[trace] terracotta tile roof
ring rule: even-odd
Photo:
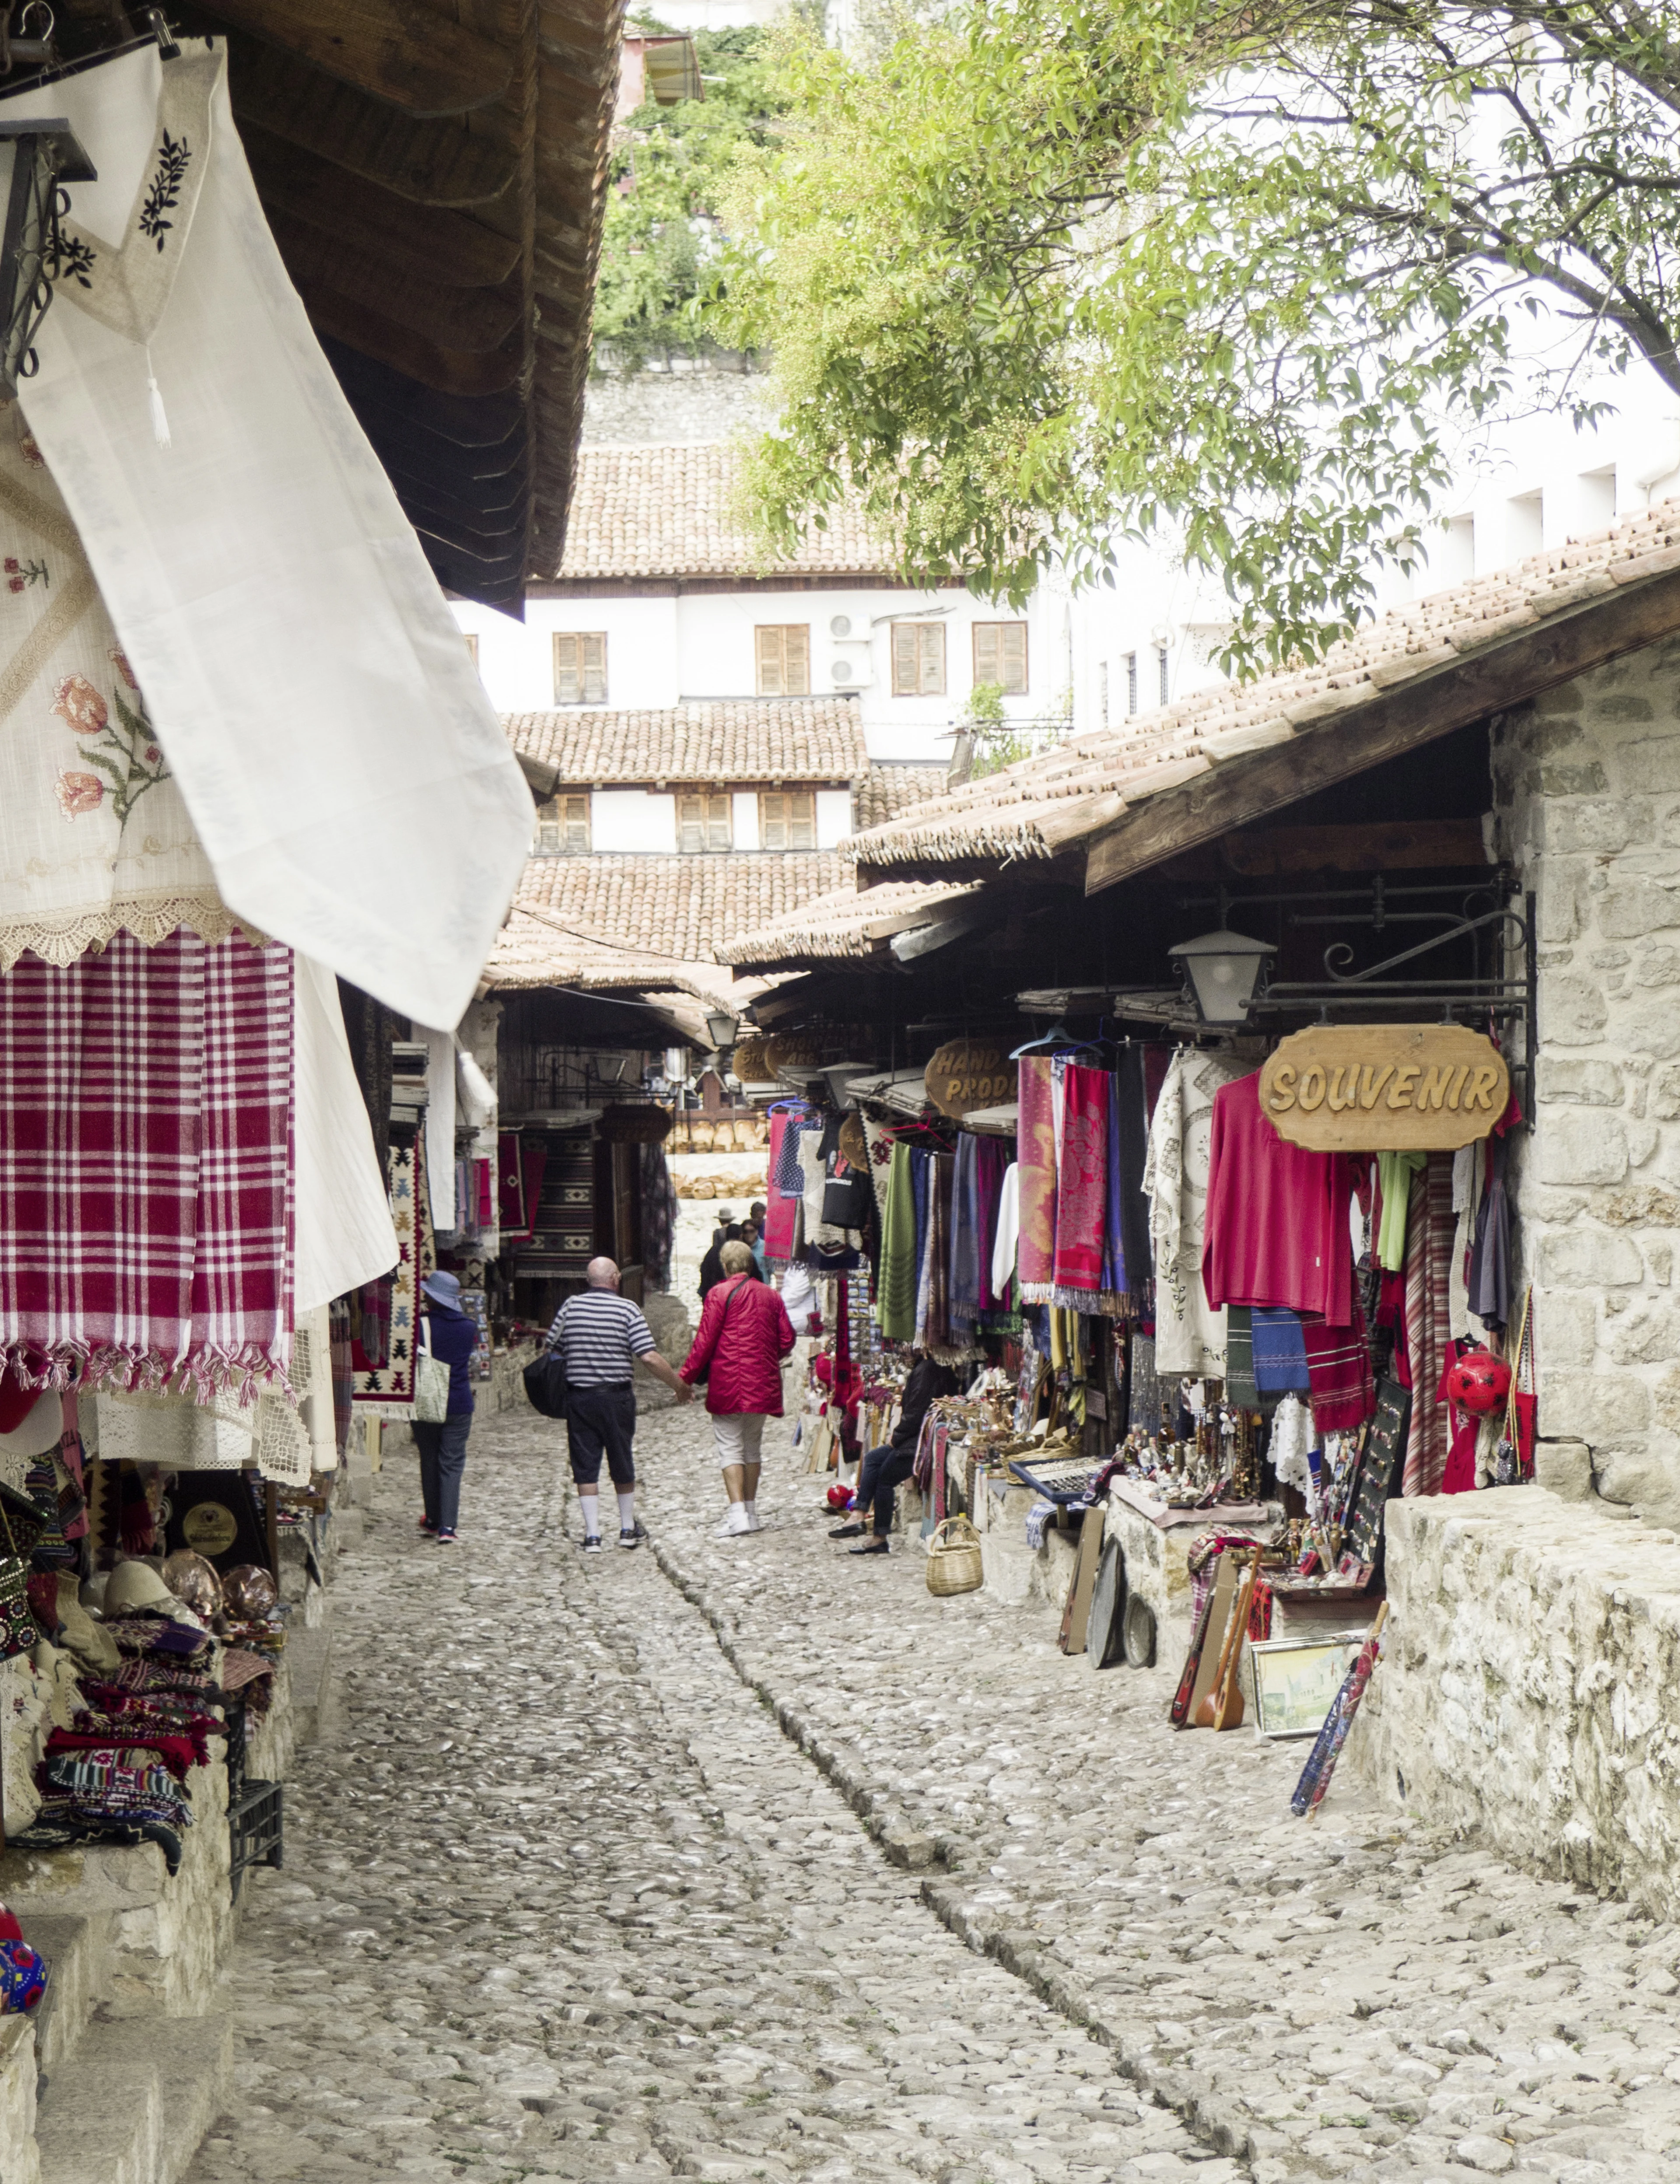
[[[797,554],[778,561],[743,528],[733,506],[740,458],[728,445],[667,446],[637,444],[587,446],[581,449],[559,577],[562,580],[707,576],[770,576],[780,571],[804,574],[884,574],[893,566],[890,550],[868,533],[855,509],[832,511],[826,530],[811,530]]]
[[[870,768],[857,700],[848,696],[778,699],[750,699],[694,704],[665,710],[568,709],[504,716],[504,727],[516,753],[555,769],[562,784],[703,782],[721,783],[780,780],[848,783]]]
[[[730,975],[718,967],[715,950],[738,932],[786,916],[819,894],[851,885],[848,871],[833,852],[702,855],[622,855],[536,857],[529,860],[513,911],[485,973],[492,988],[513,984],[643,985],[661,972],[684,990],[731,991]],[[526,907],[543,912],[543,919],[520,915]]]
[[[854,805],[859,833],[902,817],[914,806],[945,794],[948,775],[944,766],[875,765],[858,781]]]
[[[849,886],[819,897],[787,916],[719,944],[718,955],[723,963],[762,969],[826,961],[859,960],[884,952],[892,937],[930,922],[940,910],[982,892],[981,882],[954,884],[889,881],[861,893]]]
[[[967,785],[841,845],[844,855],[871,867],[1047,858],[1115,825],[1127,809],[1221,766],[1309,734],[1331,733],[1397,686],[1438,673],[1598,598],[1680,568],[1680,505],[1672,503],[1596,536],[1549,549],[1509,567],[1395,610],[1332,648],[1320,664],[1210,689],[1128,722],[1124,729],[1071,735],[1054,750]],[[1490,684],[1489,709],[1499,701]]]

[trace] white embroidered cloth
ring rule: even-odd
[[[150,944],[184,924],[212,942],[226,938],[233,926],[70,520],[18,406],[0,404],[0,973],[9,970],[25,949],[62,966],[125,928]]]
[[[465,1011],[523,867],[533,824],[529,793],[414,535],[324,357],[268,231],[231,118],[220,46],[188,40],[173,63],[149,47],[3,101],[7,115],[66,114],[100,175],[71,191],[70,249],[36,340],[39,365],[22,403],[67,504],[225,901],[239,915],[423,1023],[453,1025]],[[150,382],[155,373],[171,443],[157,443]]]

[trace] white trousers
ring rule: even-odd
[[[733,1466],[755,1466],[760,1462],[760,1446],[766,1414],[713,1414],[712,1423],[720,1467],[726,1469]]]

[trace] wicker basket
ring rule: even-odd
[[[983,1563],[980,1540],[968,1517],[960,1513],[938,1524],[931,1539],[926,1560],[926,1582],[928,1590],[936,1596],[945,1596],[972,1591],[983,1585]]]

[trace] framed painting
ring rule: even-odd
[[[1363,1641],[1363,1633],[1273,1640],[1251,1644],[1257,1734],[1276,1739],[1316,1736]]]

